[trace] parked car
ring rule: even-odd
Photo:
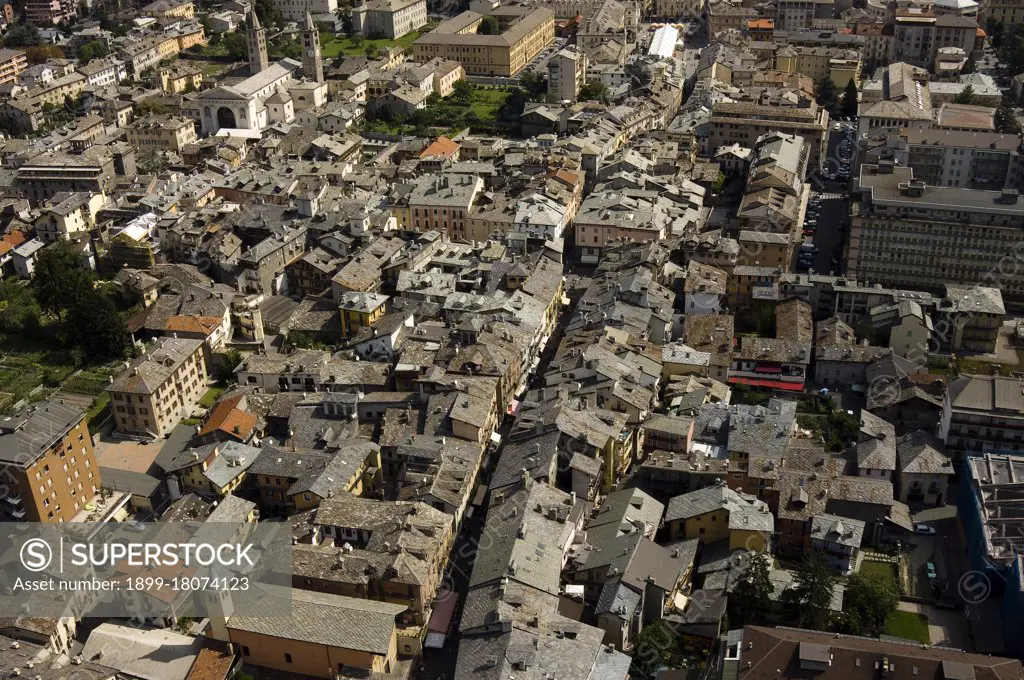
[[[936,530],[932,526],[925,524],[921,523],[914,525],[914,532],[918,534],[927,535],[936,535]]]

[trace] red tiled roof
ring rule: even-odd
[[[458,143],[444,136],[440,136],[432,143],[420,154],[420,158],[438,157],[436,156],[446,157],[454,155],[461,147]]]
[[[246,440],[252,432],[256,425],[256,416],[246,411],[239,409],[238,406],[244,395],[240,394],[221,401],[215,406],[199,432],[200,437],[220,430],[240,440]]]
[[[217,644],[211,641],[207,642],[196,657],[185,680],[225,680],[236,658],[228,650],[226,645]]]

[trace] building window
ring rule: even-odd
[[[285,661],[286,663],[291,664],[292,662],[292,658],[291,654],[287,653],[284,654]]]
[[[244,656],[248,656],[250,655],[250,651],[248,646],[243,645],[242,648],[242,652]]]

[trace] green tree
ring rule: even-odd
[[[30,64],[41,64],[52,58],[64,58],[64,53],[57,45],[38,45],[25,49],[26,59]]]
[[[541,98],[545,93],[547,88],[545,78],[535,71],[531,69],[527,69],[519,76],[519,86],[527,93],[527,97],[531,100],[535,100]]]
[[[808,553],[794,574],[794,586],[783,594],[783,602],[789,609],[794,621],[798,621],[800,626],[814,630],[824,630],[828,623],[835,577],[820,552]]]
[[[975,60],[973,56],[968,56],[968,57],[961,71],[962,74],[972,74],[977,72],[977,65]]]
[[[1022,132],[1021,124],[1017,119],[1013,108],[1006,104],[1005,100],[996,111],[994,121],[997,132],[1020,135]]]
[[[9,47],[17,47],[26,48],[40,45],[41,39],[38,29],[32,24],[28,23],[21,23],[13,26],[9,29],[3,39],[4,46]]]
[[[131,337],[124,321],[113,302],[106,296],[90,287],[81,298],[77,304],[70,308],[65,328],[69,339],[93,356],[113,358],[122,358],[128,355],[131,349]]]
[[[205,16],[200,18],[199,23],[203,27],[204,31],[204,35],[208,38],[212,38],[215,34],[213,30],[213,26],[212,21],[207,17]]]
[[[248,56],[248,47],[247,40],[244,34],[239,32],[233,32],[228,34],[224,39],[224,47],[229,57],[236,60],[245,60]]]
[[[473,88],[471,84],[464,80],[459,80],[454,84],[452,97],[453,101],[462,104],[469,104],[472,99],[473,92]]]
[[[365,50],[366,58],[372,60],[376,58],[378,54],[378,47],[374,44],[366,44]]]
[[[975,95],[972,85],[968,85],[954,98],[954,103],[959,104],[969,105],[974,103]]]
[[[242,362],[242,357],[239,351],[234,349],[229,349],[224,352],[213,355],[213,376],[217,381],[227,382],[234,379],[234,369]]]
[[[77,246],[71,242],[62,240],[51,246],[42,250],[37,259],[32,286],[38,301],[42,309],[63,319],[65,313],[70,309],[80,306],[87,293],[93,289],[93,281],[92,272],[82,267],[82,256]]]
[[[92,59],[105,57],[108,53],[108,49],[106,43],[100,40],[93,40],[83,44],[78,48],[77,56],[80,62],[87,63]]]
[[[872,571],[853,574],[847,581],[844,599],[844,627],[849,633],[876,636],[884,632],[887,619],[898,608],[899,596],[894,578],[887,574]]]
[[[357,48],[363,44],[365,40],[365,36],[361,33],[356,33],[351,36],[350,40],[352,45]]]
[[[630,672],[630,676],[642,680],[652,680],[662,668],[678,666],[681,662],[679,638],[666,621],[658,621],[648,625],[636,636]]]
[[[853,118],[857,116],[858,106],[858,89],[854,80],[850,79],[845,87],[842,98],[841,115],[844,117]]]
[[[1003,30],[997,51],[997,55],[1001,66],[1008,74],[1012,75],[1024,72],[1024,25],[1018,24]]]
[[[492,16],[484,16],[479,25],[477,32],[482,35],[496,35],[500,34],[500,25],[497,19]]]
[[[591,82],[583,85],[578,94],[578,99],[582,101],[605,101],[607,97],[607,87],[599,82]]]
[[[826,75],[817,82],[816,87],[816,100],[818,105],[826,109],[831,113],[835,112],[838,102],[838,92],[836,87],[831,78]]]
[[[763,553],[755,553],[750,559],[750,563],[745,572],[741,575],[734,588],[733,595],[729,598],[730,604],[734,603],[732,623],[738,628],[756,621],[759,613],[767,611],[771,605],[770,596],[773,591],[773,586],[770,580],[771,558]]]
[[[0,330],[7,333],[15,333],[30,337],[36,334],[40,326],[40,307],[28,286],[17,280],[8,278],[0,282]]]
[[[346,6],[339,7],[335,14],[340,20],[342,27],[342,31],[346,36],[351,37],[354,31],[354,27],[351,9],[349,6],[345,5]]]

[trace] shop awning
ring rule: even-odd
[[[727,381],[731,384],[741,384],[756,387],[763,387],[771,389],[777,389],[796,392],[802,392],[804,388],[803,384],[786,382],[774,380],[758,379],[739,377],[730,377]]]

